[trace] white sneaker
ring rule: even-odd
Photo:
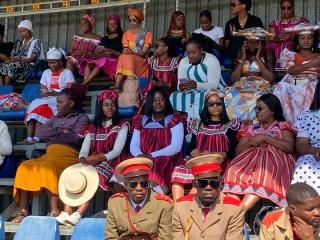
[[[70,224],[74,226],[77,225],[77,224],[81,219],[82,218],[79,212],[77,211],[68,216],[66,220],[65,221],[65,222]]]
[[[63,211],[62,211],[58,217],[56,217],[56,221],[60,224],[65,225],[66,223],[66,219],[69,218],[69,214],[67,212]]]

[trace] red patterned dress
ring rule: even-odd
[[[99,175],[99,187],[106,191],[110,189],[108,182],[110,178],[114,173],[114,169],[122,160],[126,159],[127,155],[123,150],[125,143],[129,126],[128,122],[121,122],[118,124],[109,124],[104,127],[97,127],[92,124],[84,128],[80,135],[85,138],[85,139],[80,152],[79,157],[86,157],[95,154],[105,154],[108,160],[101,163],[95,167]],[[119,133],[126,127],[125,135],[122,141],[117,140]],[[89,138],[89,145],[90,143],[89,151],[85,151],[85,146],[86,138]],[[111,152],[115,150],[115,147],[120,147],[115,145],[115,143],[122,146],[117,153],[112,154]]]
[[[292,178],[295,162],[294,155],[288,154],[269,144],[264,144],[258,147],[252,147],[239,154],[230,164],[226,170],[224,176],[224,185],[223,192],[243,195],[246,194],[253,194],[270,200],[281,207],[287,206],[286,197],[286,192],[290,184]],[[246,126],[240,129],[238,133],[238,138],[255,136],[263,134],[271,136],[275,138],[282,139],[283,137],[282,131],[286,130],[295,133],[295,132],[288,122],[280,122],[276,121],[266,129],[263,129],[260,124]]]
[[[164,62],[160,62],[159,58],[152,56],[152,57],[148,59],[149,71],[151,75],[151,81],[155,76],[155,78],[163,80],[167,87],[166,86],[168,96],[175,91],[176,91],[177,87],[178,80],[177,77],[177,71],[180,60],[180,57],[176,57],[170,58],[166,61]],[[153,82],[149,82],[144,91],[146,93],[155,85]]]
[[[134,131],[130,147],[131,155],[137,156],[140,154],[151,154],[153,157],[153,165],[152,172],[150,176],[150,180],[161,187],[163,189],[168,190],[171,186],[171,175],[175,166],[181,164],[183,157],[182,146],[184,135],[183,125],[178,116],[170,115],[166,116],[162,121],[158,122],[153,120],[152,118],[145,115],[138,115],[133,118]],[[136,137],[139,133],[140,137]]]
[[[208,151],[209,152],[227,152],[227,160],[234,158],[234,154],[236,143],[236,137],[237,131],[240,127],[240,120],[237,118],[233,119],[233,120],[223,124],[219,121],[209,121],[208,125],[196,120],[191,120],[188,124],[188,132],[192,133],[192,137],[190,149],[196,149],[200,152]],[[194,177],[189,169],[184,166],[186,165],[176,166],[172,175],[172,182],[174,183],[191,184]]]

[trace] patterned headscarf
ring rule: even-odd
[[[115,102],[117,102],[119,96],[118,93],[112,90],[105,90],[101,92],[98,97],[98,101],[101,103],[106,99],[110,99]]]
[[[225,93],[218,90],[210,90],[210,91],[206,93],[205,98],[206,103],[210,97],[214,95],[216,95],[221,98],[224,98],[226,94]]]
[[[128,11],[128,17],[131,15],[133,15],[137,18],[142,22],[144,20],[144,16],[143,12],[142,12],[138,9],[133,8],[129,8]]]
[[[86,14],[81,18],[84,19],[90,22],[90,23],[92,27],[93,28],[94,28],[96,24],[96,20],[91,16],[87,14]]]
[[[120,24],[120,20],[119,16],[114,15],[112,16],[108,16],[107,18],[107,22],[110,22],[112,20],[116,22],[118,24]]]

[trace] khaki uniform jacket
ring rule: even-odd
[[[173,204],[171,199],[165,195],[155,193],[152,190],[150,194],[141,210],[137,213],[133,210],[125,194],[117,194],[111,197],[108,203],[108,211],[106,224],[105,239],[110,240],[116,240],[126,236],[133,236],[134,232],[129,222],[128,216],[127,205],[128,204],[130,211],[131,221],[135,228],[142,232],[157,234],[160,240],[172,240],[172,216]]]
[[[195,196],[189,195],[181,199],[175,204],[173,212],[173,239],[176,240],[219,240],[239,240],[243,239],[244,215],[244,208],[240,205],[240,201],[233,198],[227,197],[221,192],[220,195],[216,203],[211,208],[205,220],[204,221],[201,207]],[[188,232],[188,228],[190,228]]]
[[[283,208],[276,211],[270,213],[266,215],[266,216],[263,220],[260,229],[259,240],[294,240],[293,235],[293,233],[290,221],[289,213],[289,209],[287,208]]]
[[[263,220],[260,229],[259,240],[294,240],[293,232],[292,227],[290,221],[289,209],[288,208],[283,208],[268,214],[266,216]],[[315,240],[316,240],[320,239],[319,236],[319,232],[315,234]]]

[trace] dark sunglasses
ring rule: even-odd
[[[285,11],[283,10],[292,10],[293,7],[292,6],[288,6],[288,7],[283,6],[282,5],[281,10]]]
[[[212,188],[216,189],[220,188],[221,184],[221,181],[218,179],[199,179],[195,181],[195,186],[199,188],[206,188],[209,184]]]
[[[230,7],[233,8],[237,6],[243,4],[241,3],[230,3]]]
[[[137,187],[139,183],[141,187],[144,188],[148,188],[149,186],[149,182],[147,181],[130,181],[128,185],[131,189],[133,189],[137,188]]]
[[[219,107],[223,106],[223,102],[221,101],[217,101],[219,102],[207,102],[206,105],[208,107],[214,107],[215,105]]]

